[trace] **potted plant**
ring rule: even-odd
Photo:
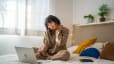
[[[94,16],[91,14],[89,14],[83,17],[86,19],[86,23],[92,23],[94,20]]]
[[[106,21],[106,15],[107,17],[109,13],[109,9],[106,4],[103,4],[99,9],[99,13],[97,14],[101,17],[100,18],[99,20],[102,22]]]

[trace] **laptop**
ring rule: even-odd
[[[15,47],[17,54],[17,55],[19,59],[19,61],[26,63],[30,63],[34,64],[38,63],[36,64],[41,64],[45,62],[46,62],[46,63],[50,61],[51,60],[44,60],[46,61],[42,60],[38,60],[36,59],[34,51],[32,47],[31,48],[29,47],[16,47],[18,46]]]

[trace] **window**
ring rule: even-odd
[[[45,17],[49,15],[50,11],[49,0],[0,0],[0,34],[11,34],[26,35],[31,35],[41,33],[38,31],[44,31],[45,29],[44,25]]]

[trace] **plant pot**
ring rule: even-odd
[[[102,17],[101,19],[100,17],[100,22],[102,22],[106,21],[106,18]]]
[[[84,23],[88,24],[86,23],[92,23],[94,21],[90,18],[86,18],[85,20],[87,21]]]

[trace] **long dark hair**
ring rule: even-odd
[[[58,25],[62,24],[61,23],[59,19],[55,16],[51,15],[50,15],[46,18],[45,22],[45,26],[48,31],[49,27],[48,29],[48,23],[53,22],[57,24]]]
[[[52,30],[48,28],[48,23],[53,22],[58,25],[61,25],[61,23],[59,19],[55,16],[51,15],[49,15],[45,20],[45,24],[46,30],[50,32],[50,33],[54,32]]]

